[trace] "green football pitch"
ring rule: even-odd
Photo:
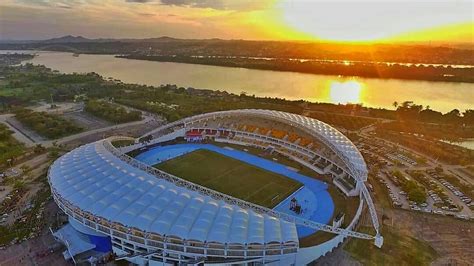
[[[289,178],[240,161],[209,150],[200,149],[158,164],[153,166],[166,172],[195,183],[243,200],[265,207],[272,208],[302,186],[302,184]]]

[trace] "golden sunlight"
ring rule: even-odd
[[[366,2],[352,1],[340,1],[336,0],[332,2],[315,0],[313,1],[279,0],[275,6],[280,12],[282,21],[295,32],[309,39],[317,39],[333,41],[352,42],[395,41],[399,35],[405,35],[404,40],[419,41],[418,35],[425,31],[429,31],[447,25],[457,25],[461,23],[467,23],[472,26],[472,16],[465,12],[455,12],[445,7],[446,3],[435,3],[428,6],[422,2],[400,3],[379,0],[386,3],[375,4],[371,1]],[[430,34],[422,39],[429,40],[442,38],[438,35]],[[448,10],[441,14],[439,13],[443,10]]]
[[[363,83],[353,80],[343,82],[335,81],[331,81],[329,84],[329,100],[334,103],[339,103],[343,104],[350,103],[361,103],[361,96],[363,88]]]

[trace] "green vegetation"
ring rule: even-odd
[[[94,73],[82,74],[61,74],[43,66],[36,66],[28,64],[24,66],[15,66],[0,68],[0,72],[5,78],[0,84],[0,112],[12,111],[15,107],[20,106],[24,107],[40,100],[48,101],[52,98],[55,102],[72,101],[79,99],[88,99],[93,100],[105,98],[113,98],[116,102],[164,116],[169,121],[174,121],[181,118],[201,113],[224,110],[248,108],[273,109],[295,113],[301,113],[303,109],[300,104],[304,101],[291,101],[275,98],[261,98],[253,96],[248,96],[244,93],[237,95],[221,91],[202,90],[198,89],[178,87],[174,85],[164,85],[156,87],[132,84],[127,84],[117,81],[109,81]],[[122,119],[115,109],[110,116],[110,120]],[[100,116],[100,111],[93,113]]]
[[[433,140],[410,134],[406,134],[399,132],[391,131],[378,128],[375,131],[378,137],[394,142],[426,155],[434,159],[443,161],[450,164],[463,165],[470,164],[474,159],[474,151],[439,141]]]
[[[247,146],[243,146],[234,144],[226,143],[213,142],[212,144],[216,146],[223,147],[229,147],[236,150],[241,150],[246,149],[244,152],[255,155],[259,157],[264,158],[271,161],[276,159],[278,163],[283,165],[288,166],[298,171],[300,174],[320,180],[330,184],[332,183],[332,178],[328,175],[321,175],[317,173],[309,168],[283,155],[276,152],[272,154],[265,153],[263,149],[255,147]]]
[[[104,119],[111,122],[118,123],[122,123],[134,121],[137,121],[141,119],[141,112],[137,111],[127,111],[124,107],[103,101],[93,100],[88,100],[85,106],[85,110],[93,115]]]
[[[34,58],[35,55],[31,54],[21,53],[8,53],[4,54],[0,54],[0,67],[4,66],[15,65],[19,64],[23,61],[28,60]]]
[[[373,188],[373,196],[375,197],[374,202],[376,202],[381,206],[384,208],[393,208],[393,206],[391,201],[387,192],[387,190],[379,180],[379,178],[372,173],[369,173],[369,181]]]
[[[254,147],[243,146],[226,143],[213,143],[213,145],[224,147],[230,147],[237,150],[247,149],[245,152],[270,160],[276,159],[278,163],[285,165],[297,170],[300,174],[328,183],[328,188],[327,190],[330,194],[335,207],[333,217],[342,212],[345,216],[343,225],[344,227],[349,225],[356,213],[359,203],[359,199],[356,197],[347,197],[332,184],[332,178],[328,175],[321,175],[312,170],[307,167],[302,165],[297,162],[277,153],[269,154],[264,153],[262,149]],[[324,242],[334,237],[334,234],[319,231],[300,240],[300,247],[307,247],[316,245]]]
[[[299,188],[301,184],[293,180],[275,173],[267,171],[232,158],[207,150],[200,149],[176,158],[155,165],[155,167],[162,170],[195,183],[250,202],[267,207],[272,208]]]
[[[393,105],[399,109],[395,111],[385,109],[364,107],[357,104],[349,104],[345,105],[325,103],[310,103],[302,101],[291,101],[277,98],[259,97],[248,95],[243,91],[239,96],[228,92],[179,87],[175,85],[164,85],[156,87],[132,84],[125,84],[119,81],[106,80],[95,73],[81,74],[61,74],[43,66],[35,66],[30,63],[23,66],[11,66],[0,68],[0,74],[6,78],[0,83],[0,111],[8,111],[17,106],[24,106],[40,100],[48,101],[52,98],[55,102],[66,101],[73,101],[79,99],[90,99],[113,98],[117,102],[137,108],[162,115],[170,121],[197,114],[208,112],[233,109],[250,108],[272,109],[301,114],[305,110],[312,116],[332,124],[344,127],[350,130],[356,130],[377,121],[371,118],[397,119],[404,123],[416,123],[416,126],[408,126],[404,129],[415,130],[420,128],[419,124],[436,123],[441,123],[445,125],[457,125],[464,133],[456,133],[456,137],[465,136],[464,132],[473,132],[474,120],[474,110],[467,110],[463,112],[456,110],[443,114],[427,108],[423,109],[419,105],[409,102]],[[435,126],[423,132],[431,132]],[[445,130],[443,134],[450,132]],[[333,113],[328,115],[322,113]]]
[[[452,185],[456,187],[467,196],[471,197],[469,198],[474,198],[474,185],[471,184],[466,182],[463,182],[458,178],[457,177],[447,173],[443,172],[441,173],[440,174],[441,178],[445,179],[447,181]]]
[[[362,128],[378,122],[378,119],[356,116],[344,115],[322,112],[311,112],[308,116],[314,118],[329,124],[342,127],[348,130],[358,130]]]
[[[187,89],[173,85],[168,85],[157,87],[142,87],[138,90],[129,91],[125,94],[119,95],[115,98],[115,102],[162,115],[169,121],[174,121],[186,117],[198,114],[216,111],[251,108],[280,110],[295,113],[302,113],[302,108],[296,102],[288,101],[283,99],[263,98],[258,98],[254,96],[248,96],[244,94],[238,95],[229,94],[225,92],[201,90],[196,90],[192,88]]]
[[[49,101],[52,99],[56,102],[63,101],[73,101],[76,95],[87,93],[92,96],[96,90],[100,90],[101,84],[105,82],[100,76],[94,73],[84,74],[61,74],[43,66],[36,66],[28,63],[22,66],[16,66],[0,67],[0,75],[5,77],[0,84],[0,111],[8,111],[17,106],[26,106],[40,100]],[[107,90],[99,93],[107,95]]]
[[[115,147],[122,147],[131,145],[135,143],[135,139],[131,139],[127,140],[115,140],[110,143]]]
[[[270,60],[262,58],[253,58],[237,57],[233,58],[225,57],[207,57],[185,56],[180,50],[178,55],[145,55],[138,53],[118,57],[123,58],[167,62],[172,62],[221,66],[228,67],[233,67],[279,71],[287,71],[316,74],[331,75],[356,76],[378,78],[387,78],[406,79],[461,82],[474,82],[474,78],[471,77],[472,73],[471,69],[437,67],[420,65],[413,65],[409,66],[400,64],[389,65],[372,62],[351,62],[350,65],[345,65],[343,61],[306,61],[292,60],[288,58],[288,53],[281,58]],[[344,55],[346,60],[348,55]]]
[[[45,112],[35,112],[28,109],[17,109],[15,112],[15,118],[19,120],[19,121],[39,134],[50,139],[54,139],[77,133],[81,131],[82,129],[74,124],[74,123],[57,115],[49,114]]]
[[[14,158],[14,157],[18,156],[23,153],[24,149],[23,145],[17,141],[11,136],[13,132],[8,129],[6,125],[0,123],[0,165],[6,163],[8,159]]]
[[[344,248],[352,257],[356,259],[364,265],[430,265],[432,261],[438,257],[436,251],[427,243],[408,235],[404,234],[395,228],[387,227],[383,227],[382,234],[384,238],[384,245],[380,250],[370,241],[358,239],[351,239]],[[363,227],[359,229],[362,232],[367,232],[372,229],[368,227]]]
[[[407,134],[413,134],[422,135],[426,138],[433,139],[439,139],[451,141],[456,141],[461,139],[470,138],[474,138],[474,131],[472,126],[462,126],[455,124],[443,124],[443,126],[439,126],[439,123],[423,123],[412,121],[390,121],[392,122],[381,123],[376,127],[380,130],[398,132],[403,132]]]
[[[422,105],[418,105],[410,101],[406,101],[400,104],[396,102],[393,103],[393,106],[397,108],[396,113],[398,120],[405,121],[415,121],[429,123],[448,124],[461,125],[463,124],[468,125],[474,125],[474,110],[467,110],[464,112],[459,111],[458,109],[454,109],[444,114],[440,112],[432,110],[428,105],[424,109]]]
[[[44,187],[36,194],[32,200],[30,208],[23,212],[21,217],[15,223],[10,226],[0,226],[0,246],[5,245],[15,240],[21,240],[28,237],[33,237],[38,235],[44,223],[43,213],[44,207],[45,202],[52,196],[48,185],[44,185]]]
[[[396,170],[391,172],[394,182],[398,185],[400,185],[403,190],[407,193],[408,199],[417,203],[422,203],[426,201],[426,197],[427,197],[424,187],[421,185],[416,181],[407,177],[400,172],[401,171]]]
[[[410,148],[416,151],[427,155],[436,160],[440,160],[450,164],[458,164],[463,165],[470,164],[474,159],[474,151],[447,143],[439,140],[454,141],[459,141],[468,138],[474,138],[474,110],[466,110],[462,112],[456,109],[444,114],[437,111],[431,110],[429,106],[425,107],[416,104],[410,101],[401,103],[400,105],[396,102],[392,105],[398,109],[394,112],[396,121],[381,123],[377,125],[376,133],[380,137]]]

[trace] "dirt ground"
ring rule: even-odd
[[[383,214],[389,218],[384,220],[384,224],[395,227],[400,233],[409,235],[421,240],[426,241],[431,247],[435,249],[439,257],[431,265],[474,265],[474,254],[473,250],[474,244],[474,223],[472,222],[458,220],[451,217],[445,217],[434,215],[395,209],[385,209]],[[313,265],[361,265],[359,262],[352,258],[350,254],[340,246],[337,250],[317,260]],[[369,225],[368,219],[363,219],[365,225]]]
[[[441,217],[434,215],[420,213],[416,213],[400,210],[390,210],[385,213],[390,219],[386,221],[401,231],[412,235],[416,238],[427,242],[437,251],[439,258],[432,263],[435,265],[444,265],[448,264],[455,265],[472,265],[474,262],[474,254],[473,250],[474,244],[474,223],[455,219],[451,217]]]
[[[341,247],[339,247],[339,248],[325,256],[319,259],[311,264],[309,265],[316,266],[330,266],[335,265],[354,266],[361,266],[362,264],[351,257],[352,256]]]
[[[45,235],[11,246],[4,250],[0,250],[0,266],[11,266],[22,265],[26,266],[33,265],[43,265],[47,266],[52,265],[56,266],[67,265],[72,265],[64,260],[62,253],[62,248],[56,242],[50,233]]]
[[[41,231],[41,236],[24,241],[19,244],[12,245],[0,251],[0,266],[9,265],[7,266],[20,265],[43,265],[47,266],[52,265],[72,265],[64,260],[62,253],[64,247],[55,241],[49,230],[49,227],[55,224],[58,220],[57,214],[59,209],[53,200],[49,200],[45,206],[44,219],[44,226]]]

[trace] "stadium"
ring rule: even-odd
[[[124,137],[112,137],[81,146],[57,159],[49,169],[48,178],[55,202],[68,217],[69,223],[53,235],[68,247],[63,256],[76,262],[78,254],[97,254],[113,251],[117,260],[124,259],[140,265],[210,264],[289,265],[305,265],[330,252],[349,237],[373,240],[378,247],[382,247],[383,241],[373,203],[365,184],[367,177],[367,167],[360,153],[350,140],[334,128],[318,120],[282,111],[243,109],[197,115],[164,125],[135,140]],[[372,234],[358,232],[354,229],[366,209],[374,228]]]

